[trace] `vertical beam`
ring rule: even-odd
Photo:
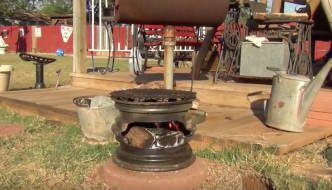
[[[281,0],[273,0],[272,5],[271,13],[280,13],[281,11],[281,9],[283,1]]]
[[[312,18],[319,5],[321,2],[320,0],[309,0],[307,6],[309,6],[310,10],[310,15],[308,15]]]
[[[260,0],[260,4],[261,3],[267,4],[267,0]]]
[[[163,30],[164,56],[164,87],[167,89],[173,89],[174,85],[174,72],[173,74],[174,66],[174,48],[176,44],[175,35],[175,30],[174,26],[170,25],[166,26],[165,26]]]
[[[35,34],[35,30],[36,26],[32,26],[31,28],[32,42],[32,51],[33,53],[37,53],[37,38]]]
[[[125,45],[125,50],[128,50],[129,42],[129,25],[126,25],[126,35],[125,40],[126,38]]]
[[[311,37],[311,44],[310,49],[312,64],[315,60],[315,53],[316,45],[316,41],[313,37],[312,35]]]
[[[213,27],[211,28],[206,28],[206,34],[202,44],[200,48],[197,56],[195,62],[195,66],[194,73],[192,73],[195,80],[197,80],[200,74],[201,70],[202,67],[205,61],[205,59],[210,49],[212,44],[212,40],[214,37],[217,30],[217,27]]]
[[[91,19],[89,25],[90,23],[91,31],[91,49],[94,50],[95,48],[95,19],[94,14],[95,14],[94,10],[95,8],[94,4],[94,0],[91,0],[91,7],[90,5],[91,13]]]
[[[131,57],[133,65],[132,65],[134,73],[135,71],[139,72],[141,67],[141,66],[140,64],[138,69],[136,63],[137,58],[136,60],[137,55],[138,57],[137,52],[137,45],[136,41],[137,41],[138,30],[138,26],[137,24],[133,24],[131,25],[132,29],[132,47],[131,51],[132,53],[132,57]],[[115,46],[113,50],[114,51],[116,51]],[[113,43],[114,45],[116,44],[114,43]],[[116,46],[118,46],[117,44]]]
[[[99,14],[98,12],[99,16],[99,50],[103,49],[102,48],[102,32],[103,28],[102,23],[102,0],[99,0]]]
[[[86,73],[87,71],[86,58],[87,45],[86,43],[87,39],[86,22],[87,22],[86,15],[86,0],[74,0],[73,3],[73,72],[76,73]]]

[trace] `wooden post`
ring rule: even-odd
[[[86,14],[86,0],[74,0],[73,3],[73,72],[76,73],[86,73],[87,71],[86,59],[87,43],[86,45],[87,39],[87,34],[86,21],[87,23]]]
[[[37,38],[35,34],[35,30],[36,26],[32,26],[31,28],[32,42],[32,51],[33,53],[37,53]]]
[[[280,13],[281,12],[281,8],[282,6],[283,0],[273,0],[272,4],[271,13]]]
[[[318,7],[321,3],[321,1],[319,0],[309,0],[308,2],[309,8],[310,6],[311,15],[308,15],[312,18],[314,15],[314,14]]]
[[[191,73],[194,79],[196,80],[198,79],[203,65],[205,61],[205,59],[211,47],[212,41],[212,40],[214,37],[217,30],[217,27],[209,27],[206,33],[205,37],[194,62],[195,64],[195,69],[194,73]]]

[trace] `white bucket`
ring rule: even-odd
[[[14,69],[11,65],[0,65],[0,92],[7,91],[8,91],[10,83],[11,73],[11,72],[15,70]]]
[[[0,46],[0,54],[6,54],[6,49],[7,51],[8,46]]]
[[[114,136],[111,129],[112,125],[115,123],[115,119],[118,115],[118,110],[115,108],[114,103],[109,97],[99,96],[95,96],[97,97],[85,98],[86,99],[90,99],[92,102],[94,98],[97,104],[93,105],[92,106],[93,102],[90,103],[89,107],[78,107],[78,111],[79,121],[81,128],[82,132],[86,139],[96,141],[101,143],[108,142],[112,141]],[[85,99],[83,97],[79,97],[75,99]]]

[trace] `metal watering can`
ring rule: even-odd
[[[265,109],[266,113],[266,125],[270,126],[270,127],[286,131],[295,132],[303,132],[307,116],[312,105],[331,68],[332,66],[332,59],[330,59],[321,70],[313,80],[311,80],[307,77],[302,75],[292,74],[286,74],[285,71],[282,71],[278,68],[271,67],[267,67],[267,69],[276,73],[273,77],[272,89],[270,99],[267,104]]]

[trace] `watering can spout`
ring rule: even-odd
[[[303,92],[302,99],[298,115],[298,122],[300,123],[304,123],[312,105],[316,97],[326,78],[329,73],[332,66],[332,57],[324,66],[314,79],[308,84],[305,88]]]

